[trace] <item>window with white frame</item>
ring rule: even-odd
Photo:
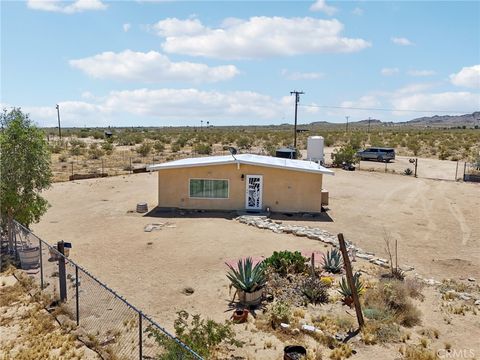
[[[189,188],[189,193],[191,198],[205,198],[220,199],[224,199],[228,198],[229,191],[228,187],[229,185],[228,180],[197,179],[190,179]]]

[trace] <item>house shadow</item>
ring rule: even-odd
[[[265,216],[273,220],[286,221],[297,221],[328,222],[333,222],[333,220],[327,212],[323,211],[320,213],[300,213],[262,212],[236,211],[204,210],[196,210],[172,208],[167,208],[155,207],[144,215],[144,217],[161,218],[218,218],[230,220],[242,215]]]

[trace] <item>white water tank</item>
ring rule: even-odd
[[[322,164],[324,163],[324,138],[321,136],[309,136],[307,142],[307,160],[313,161]]]

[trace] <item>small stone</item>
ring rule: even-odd
[[[471,300],[471,295],[464,293],[459,293],[458,296],[461,300],[465,300],[466,301]]]
[[[189,296],[193,294],[194,293],[194,289],[191,287],[187,287],[183,289],[182,292],[185,295]]]
[[[281,225],[282,223],[282,221],[278,220],[274,221],[276,223],[274,224]]]
[[[473,282],[477,281],[476,280],[475,278],[471,277],[470,278],[469,276],[468,281]]]
[[[478,301],[477,299],[474,303],[475,305],[480,306],[480,298]]]
[[[357,252],[356,256],[359,258],[369,260],[373,259],[374,257],[373,255],[365,254],[367,253]]]
[[[292,330],[292,335],[296,335],[300,334],[300,329],[296,328]]]
[[[280,327],[284,329],[290,328],[290,324],[282,323],[280,323]]]
[[[315,332],[316,329],[315,326],[304,324],[303,326],[302,324],[302,329],[306,331],[313,332]]]

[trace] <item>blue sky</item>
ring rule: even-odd
[[[300,123],[315,121],[343,122],[348,115],[352,122],[370,117],[388,121],[402,121],[424,116],[473,112],[480,109],[480,2],[401,1],[397,2],[360,1],[242,1],[122,1],[80,0],[65,2],[51,0],[1,1],[1,107],[22,106],[40,126],[56,126],[55,104],[59,103],[64,126],[133,126],[196,125],[202,120],[218,125],[243,124],[277,124],[293,121],[293,90],[303,90],[298,113]]]

